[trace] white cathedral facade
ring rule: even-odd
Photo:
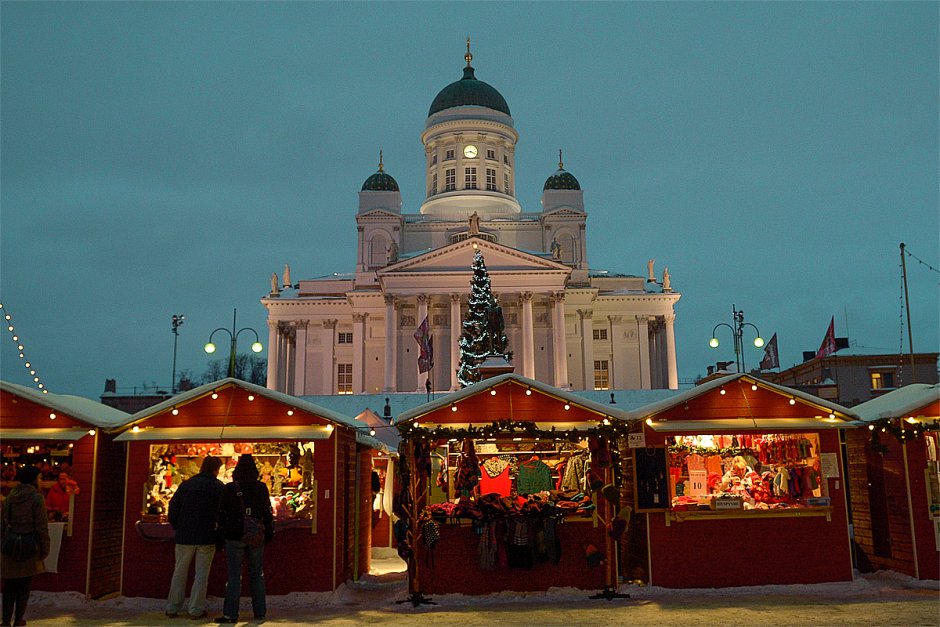
[[[589,268],[583,190],[559,160],[559,169],[545,182],[539,211],[524,211],[515,196],[515,152],[518,136],[507,103],[495,88],[475,78],[469,46],[462,78],[441,90],[432,102],[422,137],[426,162],[426,198],[417,213],[403,213],[398,183],[380,166],[362,185],[356,219],[358,238],[355,272],[292,282],[272,277],[272,291],[261,300],[269,314],[267,387],[295,395],[314,395],[425,391],[428,374],[418,371],[419,347],[413,336],[418,325],[428,317],[434,350],[430,381],[435,391],[456,390],[461,322],[466,311],[474,252],[482,251],[493,289],[502,309],[515,373],[567,389],[641,389],[678,387],[673,308],[681,295],[671,289],[668,270],[658,282],[650,259],[645,277],[594,271]]]

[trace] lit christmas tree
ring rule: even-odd
[[[501,356],[508,360],[512,357],[507,351],[508,341],[504,331],[504,324],[501,309],[491,291],[490,282],[482,254],[479,250],[475,253],[472,265],[473,274],[470,291],[468,312],[462,324],[462,332],[459,343],[461,353],[457,377],[462,387],[466,387],[480,380],[479,366],[490,356]]]

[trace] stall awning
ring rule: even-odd
[[[4,428],[0,434],[3,440],[51,440],[76,441],[89,433],[89,429],[63,428]]]
[[[332,425],[282,426],[245,426],[229,425],[224,427],[217,426],[203,427],[143,428],[136,432],[128,430],[116,437],[114,441],[190,441],[194,442],[217,441],[301,441],[328,439],[333,431]]]
[[[573,430],[576,429],[585,431],[597,428],[601,421],[583,421],[579,422],[534,422],[536,429],[549,431],[553,428],[559,431]],[[443,423],[425,422],[420,420],[420,426],[425,428],[432,429],[439,427],[443,427],[447,429],[467,429],[471,427],[481,428],[487,426],[487,424],[473,423],[468,422],[458,423],[451,422]],[[516,433],[521,436],[521,431]]]
[[[756,430],[767,432],[802,430],[813,431],[847,427],[852,425],[846,421],[823,418],[737,418],[733,419],[716,419],[677,421],[650,421],[646,424],[656,432],[693,432],[697,434],[706,434],[723,431],[728,432],[736,432]]]

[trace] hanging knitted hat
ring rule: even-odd
[[[604,498],[611,503],[615,505],[619,505],[620,501],[620,492],[618,488],[612,484],[607,484],[601,489],[601,493]]]
[[[588,565],[592,567],[595,567],[603,563],[604,556],[595,545],[589,544],[585,549],[585,555]]]
[[[609,536],[616,541],[620,540],[627,528],[627,521],[621,518],[615,518],[611,523],[609,531]]]

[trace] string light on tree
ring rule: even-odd
[[[19,335],[15,333],[15,328],[12,320],[12,316],[9,312],[8,308],[2,303],[0,303],[0,312],[2,312],[4,322],[7,326],[7,330],[11,333],[11,338],[17,345],[18,354],[19,358],[24,359],[24,365],[29,371],[29,373],[37,387],[43,394],[47,394],[48,391],[33,367],[31,363],[26,357],[24,344],[22,343]]]

